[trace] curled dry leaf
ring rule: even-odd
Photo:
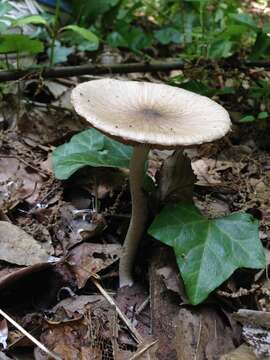
[[[121,246],[116,244],[106,244],[106,245],[91,243],[84,243],[71,250],[67,260],[76,276],[78,287],[82,288],[90,277],[109,266],[119,259],[121,252]]]
[[[13,285],[15,282],[20,281],[31,274],[35,272],[38,272],[49,268],[53,266],[53,263],[39,263],[34,265],[26,267],[19,268],[19,267],[10,268],[6,268],[0,271],[0,291],[2,291]]]
[[[33,265],[39,263],[47,262],[49,260],[49,256],[40,244],[31,236],[17,226],[5,221],[0,221],[0,246],[1,250],[0,255],[0,259],[13,264],[22,265]]]
[[[195,176],[191,166],[191,162],[189,158],[184,154],[182,150],[177,150],[170,156],[165,160],[161,169],[159,178],[158,183],[158,194],[157,194],[159,202],[163,203],[166,202],[192,202],[193,187],[196,180],[196,176]]]
[[[39,174],[30,169],[26,169],[26,165],[21,163],[17,158],[6,158],[2,157],[0,160],[0,204],[4,209],[7,208],[8,209],[13,207],[18,202],[26,198],[28,203],[33,204],[38,198],[40,186],[42,180]]]
[[[45,323],[41,337],[41,340],[46,346],[66,360],[74,360],[76,359],[91,360],[114,359],[112,346],[113,336],[113,327],[117,325],[109,321],[111,316],[110,313],[115,313],[115,309],[112,308],[106,300],[100,298],[95,300],[90,296],[79,296],[61,301],[58,305],[53,308],[53,316],[50,321]],[[36,349],[35,354],[35,360],[41,360],[40,352]]]

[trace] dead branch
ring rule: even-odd
[[[60,66],[49,68],[44,67],[42,68],[34,68],[15,70],[0,71],[0,82],[9,81],[15,81],[20,79],[39,78],[37,77],[48,78],[67,77],[87,75],[98,75],[119,73],[120,74],[136,72],[147,72],[168,71],[180,69],[184,68],[185,62],[177,60],[179,61],[167,62],[139,63],[115,64],[107,65],[95,64],[91,64],[76,66]],[[231,62],[226,62],[220,67],[231,68],[261,67],[270,68],[270,61],[235,61]]]

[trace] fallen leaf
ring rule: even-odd
[[[243,344],[236,349],[232,351],[227,354],[223,355],[220,359],[221,360],[258,360],[258,358],[254,353],[251,348],[245,344]],[[260,360],[268,360],[265,358],[260,358]]]
[[[204,307],[197,309],[189,309],[183,308],[179,310],[178,316],[174,319],[175,335],[174,341],[177,354],[179,360],[214,360],[219,359],[220,356],[234,348],[233,341],[233,330],[223,322],[222,317],[214,308]]]
[[[49,260],[49,256],[39,243],[31,236],[17,226],[5,221],[0,221],[0,246],[1,250],[0,255],[0,259],[13,264],[22,265],[33,265],[39,263],[47,262]]]
[[[15,267],[16,268],[6,267],[0,272],[0,290],[2,291],[6,289],[18,281],[21,281],[26,277],[35,272],[38,272],[49,268],[53,266],[55,264],[46,262],[47,263],[40,263],[30,266],[21,268]]]
[[[84,287],[85,283],[90,277],[109,266],[119,259],[122,249],[121,245],[113,244],[106,244],[106,245],[91,243],[84,243],[80,245],[73,248],[68,256],[67,261],[70,265],[76,277],[78,286],[80,288]]]
[[[72,297],[69,302],[69,310],[65,307],[58,305],[54,307],[52,317],[45,323],[41,337],[41,342],[53,351],[61,356],[65,360],[75,360],[79,359],[88,360],[101,360],[108,357],[109,359],[113,358],[112,342],[113,340],[113,324],[109,321],[111,312],[115,313],[115,309],[105,300],[97,301],[93,302],[89,301],[84,302],[86,296],[82,301],[81,297]],[[38,358],[39,351],[35,351],[35,359],[43,359],[39,356]],[[76,303],[80,307],[79,316],[76,308]]]
[[[160,171],[158,182],[158,189],[157,196],[160,203],[169,202],[192,202],[193,188],[196,178],[192,169],[190,159],[184,154],[182,150],[176,151],[164,161],[163,165]]]
[[[216,173],[211,173],[211,170],[216,167],[216,160],[213,159],[203,158],[192,162],[192,168],[194,172],[198,179],[197,185],[198,184],[203,185],[207,185],[211,184],[216,185],[221,183],[221,179],[220,175],[215,172]]]
[[[0,206],[9,209],[16,205],[20,200],[26,199],[31,204],[35,202],[38,198],[39,194],[39,190],[41,185],[42,180],[40,176],[37,172],[31,171],[26,170],[26,165],[21,163],[17,158],[8,158],[0,157]]]

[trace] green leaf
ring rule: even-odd
[[[38,40],[32,39],[28,36],[19,34],[8,34],[4,35],[0,35],[0,53],[21,53],[25,52],[27,53],[34,54],[39,53],[43,51],[44,47],[42,42]]]
[[[245,25],[255,31],[259,30],[259,29],[255,21],[251,15],[243,13],[236,13],[234,14],[230,14],[229,17],[239,23]]]
[[[115,32],[111,32],[107,37],[106,41],[108,44],[110,46],[114,48],[117,47],[128,47],[128,43],[127,42],[121,33],[117,32],[113,31]]]
[[[238,121],[241,123],[246,123],[253,122],[257,119],[252,115],[247,115],[245,116]]]
[[[162,29],[154,32],[154,36],[160,43],[164,45],[168,45],[170,43],[181,44],[179,43],[183,42],[183,34],[178,30],[171,27],[167,27],[167,28]]]
[[[47,25],[48,23],[44,17],[38,15],[34,15],[32,16],[28,16],[20,18],[12,22],[12,26],[15,27],[19,27],[30,24],[37,25]]]
[[[101,133],[94,129],[89,129],[72,137],[69,143],[67,143],[56,148],[53,153],[53,163],[55,175],[58,179],[66,179],[68,178],[79,169],[87,165],[99,167],[129,167],[129,163],[133,148],[120,143],[107,137]]]
[[[260,112],[257,117],[260,121],[261,120],[265,119],[269,117],[269,113],[264,111],[262,112]]]
[[[61,29],[61,31],[68,30],[70,30],[78,34],[83,37],[83,38],[96,45],[97,48],[99,44],[99,40],[98,38],[93,32],[82,27],[80,27],[76,25],[67,25]]]
[[[212,43],[209,49],[209,51],[208,55],[210,59],[214,59],[225,58],[231,55],[231,51],[233,44],[234,43],[228,40],[217,40]]]
[[[203,216],[195,206],[191,204],[189,205],[178,204],[165,207],[155,219],[149,229],[149,233],[158,240],[172,247],[173,247],[181,274],[183,278],[188,296],[192,304],[196,305],[205,300],[210,293],[227,279],[238,268],[263,268],[265,265],[265,254],[261,243],[259,239],[258,222],[251,217],[251,215],[244,213],[235,213],[225,217],[210,220]]]
[[[0,17],[2,17],[8,13],[9,11],[13,10],[13,7],[7,2],[3,3],[0,3]]]

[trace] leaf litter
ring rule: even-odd
[[[156,260],[154,254],[165,251],[165,247],[155,242],[153,256],[148,265],[141,255],[148,251],[146,243],[141,246],[136,273],[144,286],[139,286],[130,293],[117,291],[118,260],[121,253],[122,234],[127,225],[130,211],[130,200],[124,175],[121,181],[113,180],[113,173],[90,167],[87,175],[79,175],[62,182],[54,180],[48,160],[55,145],[65,142],[74,134],[85,128],[81,121],[71,113],[67,96],[70,91],[70,86],[46,82],[48,103],[39,102],[45,95],[33,98],[37,86],[28,84],[28,96],[32,102],[30,110],[26,112],[22,105],[22,116],[16,130],[2,131],[0,160],[1,174],[0,192],[3,215],[8,223],[7,228],[12,228],[12,239],[6,248],[1,246],[2,259],[0,272],[1,306],[9,311],[17,321],[31,331],[35,320],[25,321],[25,316],[31,313],[40,318],[39,332],[35,336],[48,347],[66,359],[130,359],[134,358],[165,359],[165,349],[168,348],[166,359],[235,359],[231,354],[243,352],[243,359],[253,358],[254,351],[260,352],[259,340],[263,335],[243,325],[243,336],[241,340],[241,328],[232,317],[232,312],[248,307],[256,312],[269,310],[269,284],[263,272],[256,278],[254,270],[238,270],[210,296],[206,303],[193,309],[188,305],[184,290],[177,282],[179,274],[172,254],[161,262]],[[233,138],[186,151],[197,179],[179,184],[178,180],[177,154],[156,152],[150,156],[150,175],[156,184],[163,181],[161,199],[170,198],[172,193],[183,187],[194,190],[194,201],[203,213],[212,218],[242,210],[261,220],[260,233],[264,246],[268,247],[270,232],[269,191],[270,175],[269,170],[270,156],[247,136],[239,134],[237,140],[240,145],[233,145]],[[12,350],[0,354],[0,358],[20,358],[21,348],[14,343]],[[27,346],[28,359],[46,359],[39,349]],[[13,342],[14,329],[10,325],[7,340],[8,348]],[[146,338],[137,342],[132,332],[133,327]],[[14,128],[14,121],[10,112],[3,122]],[[50,256],[63,259],[55,263],[46,263]],[[101,282],[105,293],[97,289],[94,281]],[[161,74],[154,77],[155,81],[167,81]],[[16,299],[22,296],[26,299],[18,306]],[[129,328],[124,320],[127,316],[133,325]],[[148,75],[136,74],[135,78],[145,79]],[[181,168],[190,171],[189,164]],[[250,347],[240,345],[244,340]],[[28,278],[32,285],[28,287]],[[116,298],[112,304],[110,298]],[[266,335],[264,327],[260,325]]]

